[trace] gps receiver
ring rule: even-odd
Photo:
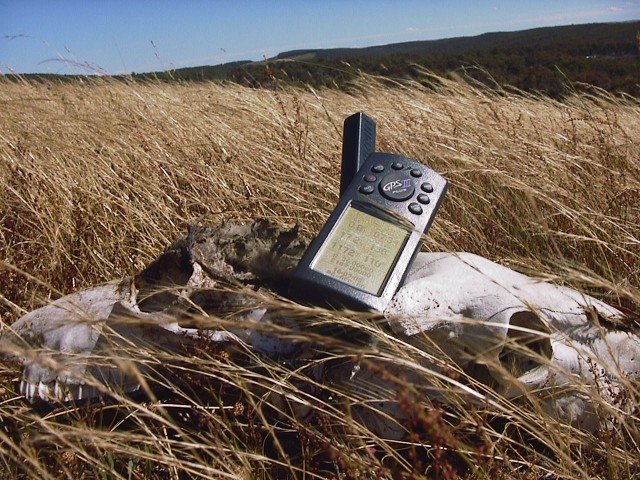
[[[340,196],[338,204],[317,236],[311,243],[293,274],[290,286],[291,297],[299,301],[336,308],[343,307],[359,310],[383,311],[404,280],[406,273],[422,243],[422,237],[428,230],[444,197],[448,185],[445,179],[425,165],[404,156],[375,151],[376,123],[364,113],[356,113],[344,121]]]

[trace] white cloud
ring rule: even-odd
[[[414,27],[408,27],[406,30],[407,32],[412,33],[419,32],[420,30],[418,28]]]

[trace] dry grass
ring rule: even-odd
[[[378,150],[401,153],[425,162],[450,179],[451,189],[425,245],[430,250],[473,252],[542,278],[568,284],[632,311],[640,304],[640,153],[640,109],[637,99],[581,94],[561,102],[516,92],[494,92],[462,82],[434,78],[432,87],[408,84],[390,87],[364,77],[350,94],[338,91],[258,90],[220,84],[129,84],[102,79],[64,85],[0,82],[0,293],[2,322],[9,324],[23,313],[67,292],[138,271],[197,219],[215,223],[222,219],[266,216],[284,222],[301,221],[308,235],[317,231],[337,200],[342,120],[355,111],[365,111],[378,121]],[[537,478],[547,473],[568,478],[624,478],[638,471],[638,416],[617,425],[613,435],[598,439],[561,426],[542,413],[501,400],[472,408],[461,397],[452,409],[432,410],[407,378],[396,378],[398,388],[390,394],[403,404],[417,434],[401,446],[374,437],[338,406],[314,399],[315,423],[269,414],[278,406],[263,394],[278,377],[285,396],[308,396],[299,384],[311,381],[264,359],[230,357],[203,342],[198,357],[149,351],[190,378],[197,396],[169,378],[172,406],[154,399],[138,403],[122,397],[118,405],[94,405],[87,408],[62,407],[38,414],[18,399],[9,380],[17,374],[10,366],[2,367],[0,465],[6,476],[114,478],[255,477],[313,476],[343,478],[452,476],[456,470],[478,478],[510,477]],[[420,376],[429,377],[420,353],[379,332],[381,345],[360,352],[382,376],[386,366],[413,365]],[[375,394],[365,387],[355,397]]]

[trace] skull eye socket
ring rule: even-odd
[[[545,360],[551,359],[552,353],[551,342],[549,337],[550,331],[548,327],[533,311],[521,311],[512,315],[509,323],[510,327],[507,333],[507,338],[504,346],[499,356],[499,360],[503,368],[514,377],[519,377],[544,363]]]
[[[509,328],[498,357],[498,364],[494,361],[471,361],[464,367],[465,373],[478,382],[494,389],[498,389],[502,385],[509,384],[514,378],[518,378],[548,362],[552,356],[552,349],[549,335],[550,331],[548,327],[533,311],[520,311],[512,315],[509,320]],[[475,357],[472,353],[465,349],[471,359]]]
[[[193,268],[185,254],[182,250],[171,250],[161,255],[135,278],[135,285],[137,289],[138,306],[141,311],[149,313],[161,311],[167,308],[178,299],[178,291],[187,284],[193,273]]]

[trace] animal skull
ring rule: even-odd
[[[230,221],[217,228],[192,227],[187,237],[176,243],[139,275],[71,294],[20,318],[0,340],[0,352],[17,358],[24,364],[20,392],[29,400],[78,400],[113,391],[130,392],[140,389],[142,369],[121,353],[131,344],[176,348],[203,333],[200,328],[182,328],[188,310],[194,306],[203,311],[240,311],[225,330],[205,332],[210,340],[224,344],[242,343],[266,355],[301,357],[300,348],[281,336],[265,333],[260,326],[272,321],[287,322],[283,319],[272,319],[266,308],[249,295],[216,291],[222,282],[243,283],[251,282],[268,292],[284,282],[306,248],[307,241],[298,234],[297,228],[283,229],[262,219],[246,224]],[[622,313],[608,305],[576,291],[529,278],[481,257],[466,253],[419,253],[405,281],[384,315],[393,334],[401,341],[426,353],[425,359],[446,352],[449,359],[506,398],[536,394],[548,412],[583,429],[592,430],[599,424],[596,410],[584,388],[600,391],[605,402],[624,380],[640,377],[640,338],[633,332],[604,329],[596,319],[621,320]],[[399,438],[405,433],[400,425],[403,413],[396,403],[387,401],[378,403],[375,410],[363,405],[353,405],[353,413],[375,432],[386,437]],[[346,361],[324,372],[315,368],[314,375],[342,385],[345,390],[361,382],[387,389],[384,377]],[[443,366],[433,362],[427,367],[441,373]],[[436,389],[427,393],[435,398],[442,393]]]

